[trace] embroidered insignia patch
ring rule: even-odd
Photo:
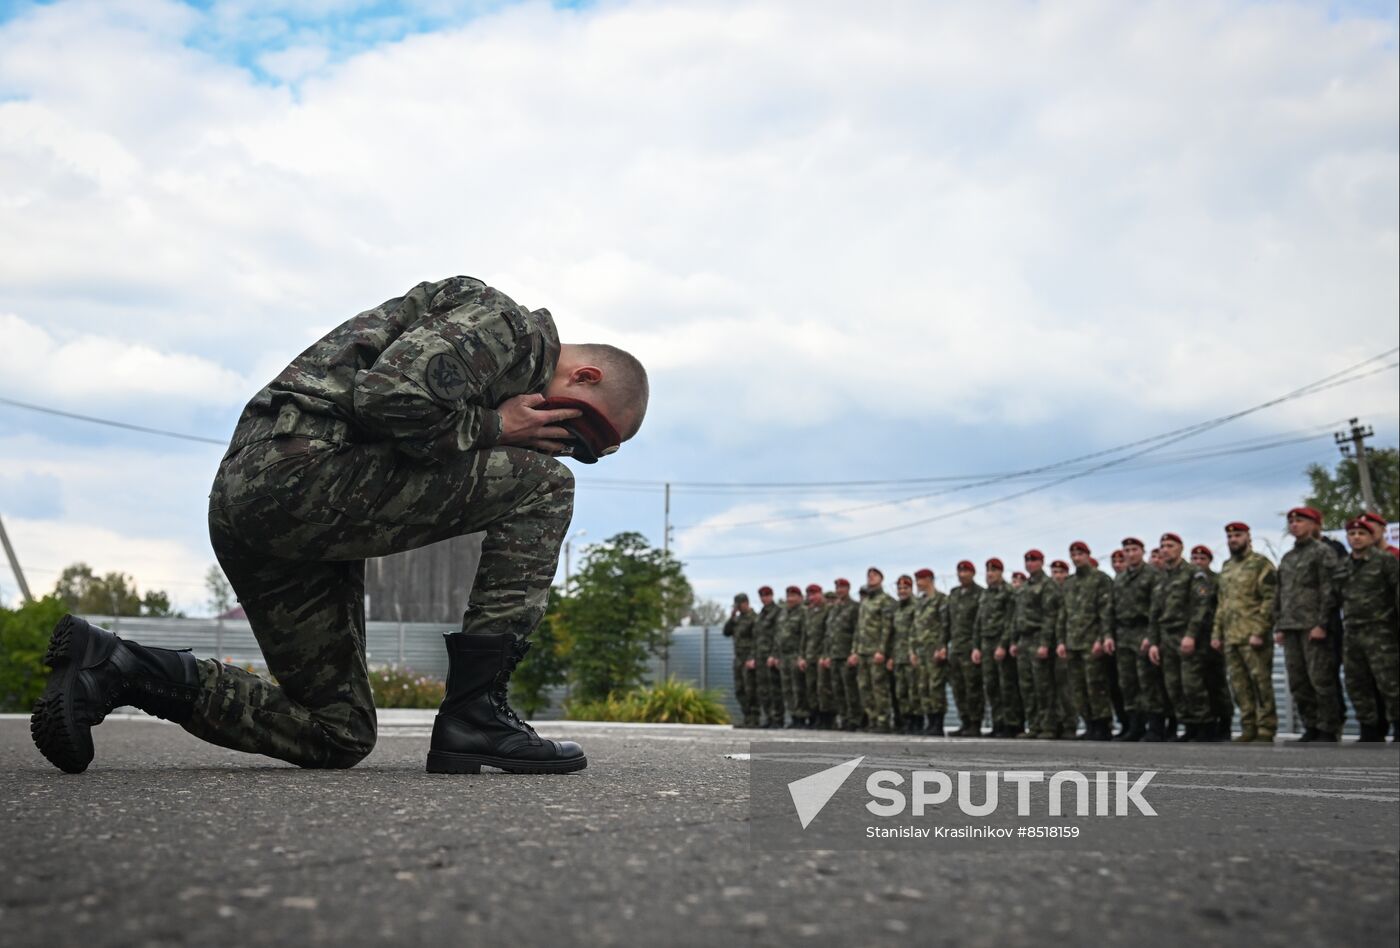
[[[467,372],[465,364],[455,353],[438,353],[429,360],[426,371],[426,382],[431,394],[444,401],[455,402],[463,396],[467,387]]]

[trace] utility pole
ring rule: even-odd
[[[0,520],[0,543],[3,547],[16,580],[23,600],[27,604],[34,601],[19,563],[17,555],[10,541],[2,520]]]
[[[1374,431],[1369,425],[1362,427],[1357,418],[1350,418],[1350,431],[1335,433],[1334,439],[1344,457],[1354,457],[1357,463],[1361,489],[1366,511],[1378,511],[1373,492],[1368,463],[1368,449],[1364,443],[1366,439],[1374,436]]]
[[[671,496],[671,482],[666,482],[664,486],[663,544],[663,554],[669,554],[671,533],[670,520]],[[663,643],[663,654],[662,658],[663,664],[663,681],[669,679],[669,661],[670,629],[666,627],[663,631],[664,638]]]

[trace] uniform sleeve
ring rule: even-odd
[[[1163,594],[1162,595],[1163,584],[1159,581],[1154,583],[1150,596],[1148,638],[1150,645],[1160,646],[1161,639],[1160,622]]]
[[[475,402],[501,375],[531,352],[525,324],[518,314],[492,310],[473,302],[437,312],[428,309],[427,316],[389,345],[369,368],[357,371],[354,382],[354,408],[357,419],[365,429],[397,442],[398,450],[415,457],[445,460],[464,451],[495,445],[501,436],[501,418],[494,408]]]
[[[1275,575],[1273,603],[1273,620],[1271,624],[1271,628],[1276,635],[1279,632],[1278,623],[1282,610],[1282,584]]]
[[[1278,573],[1273,564],[1266,561],[1264,568],[1260,570],[1256,580],[1256,601],[1258,602],[1260,627],[1266,630],[1272,630],[1275,624],[1278,582]]]
[[[1212,640],[1219,641],[1224,641],[1225,637],[1225,633],[1223,620],[1224,610],[1219,607],[1218,597],[1217,600],[1217,606],[1211,623],[1210,636]],[[1217,591],[1224,583],[1226,574],[1223,567],[1217,581]]]
[[[1314,559],[1318,594],[1317,599],[1318,614],[1313,617],[1312,627],[1321,626],[1326,630],[1337,609],[1340,599],[1334,576],[1340,561],[1331,547],[1320,541],[1315,541],[1321,552]]]
[[[722,634],[726,637],[733,637],[737,618],[731,616],[725,623],[722,630]]]
[[[883,634],[882,646],[880,650],[887,659],[891,657],[895,634],[894,621],[895,611],[892,604],[888,604],[881,610],[881,619]]]
[[[1005,605],[1002,611],[1001,626],[997,645],[1005,649],[1010,649],[1016,602],[1015,595],[1009,593],[1004,595]]]
[[[1100,573],[1101,578],[1098,585],[1099,639],[1112,638],[1113,605],[1112,585],[1106,574]]]

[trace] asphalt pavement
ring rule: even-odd
[[[540,733],[581,741],[590,757],[588,770],[566,776],[430,775],[423,772],[430,714],[385,714],[375,753],[350,771],[305,771],[200,743],[172,725],[147,719],[111,719],[94,732],[98,757],[87,773],[70,777],[55,770],[32,748],[24,719],[0,718],[0,799],[4,809],[0,867],[0,945],[274,944],[745,945],[1306,944],[1394,946],[1400,934],[1400,748],[1319,748],[871,738],[872,759],[912,753],[911,767],[1158,771],[1154,803],[1220,831],[1191,831],[1179,818],[1087,849],[1035,852],[1011,844],[949,852],[936,846],[813,851],[758,849],[750,843],[750,740],[850,740],[835,733],[545,723]],[[815,744],[795,757],[815,771],[843,754]]]

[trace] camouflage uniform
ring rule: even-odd
[[[794,721],[805,718],[808,712],[806,704],[805,677],[798,667],[798,661],[802,655],[804,614],[804,605],[800,603],[795,606],[783,605],[778,624],[778,640],[781,682],[784,704]]]
[[[921,706],[927,714],[945,714],[947,709],[947,690],[948,663],[937,663],[933,657],[936,652],[948,647],[948,631],[946,621],[946,594],[936,590],[930,594],[917,597],[913,641],[913,647],[919,658],[916,676]]]
[[[552,377],[560,351],[557,333],[547,310],[528,311],[478,280],[461,277],[421,285],[340,325],[301,354],[245,407],[210,492],[209,527],[214,552],[246,613],[275,682],[209,659],[198,663],[202,693],[186,729],[206,741],[307,766],[344,767],[364,758],[376,740],[376,721],[365,651],[364,560],[484,530],[481,562],[461,627],[465,633],[531,634],[541,618],[572,508],[574,478],[560,461],[530,449],[497,445],[502,421],[494,406],[515,395],[543,391]]]
[[[976,620],[976,641],[982,652],[982,677],[994,728],[998,729],[1014,725],[1019,727],[1023,715],[1017,686],[1015,659],[1008,654],[1001,662],[995,660],[994,653],[997,648],[1009,649],[1012,635],[1012,615],[1015,605],[1015,593],[1010,583],[1002,582],[995,584],[989,583],[980,596]]]
[[[1187,629],[1194,641],[1204,690],[1207,697],[1209,717],[1212,722],[1219,722],[1226,732],[1223,736],[1228,737],[1229,725],[1235,715],[1229,693],[1223,649],[1217,650],[1212,644],[1214,621],[1218,605],[1218,575],[1208,568],[1197,570],[1193,576],[1191,600],[1191,618]]]
[[[1048,738],[1074,735],[1076,714],[1073,705],[1068,662],[1056,654],[1057,645],[1065,642],[1065,630],[1064,585],[1051,578],[1043,582],[1043,616],[1038,647],[1045,646],[1049,655],[1043,660],[1037,658],[1035,667],[1037,702],[1041,710],[1041,723],[1038,736]]]
[[[1130,679],[1135,690],[1134,701],[1137,710],[1145,714],[1167,714],[1169,705],[1164,678],[1160,666],[1152,664],[1141,643],[1148,638],[1152,596],[1160,573],[1145,562],[1125,569],[1114,581],[1114,612],[1115,660],[1118,664],[1120,685]],[[1124,686],[1125,704],[1128,700],[1128,687]],[[1133,671],[1126,671],[1124,665],[1133,664]]]
[[[965,587],[959,584],[947,594],[947,624],[950,636],[949,655],[949,673],[953,683],[953,691],[960,722],[966,730],[980,733],[985,705],[982,669],[971,662],[971,652],[976,641],[977,614],[983,588],[975,582]]]
[[[1112,620],[1112,580],[1098,569],[1087,564],[1076,569],[1066,582],[1064,589],[1064,604],[1063,643],[1067,648],[1068,677],[1077,711],[1086,722],[1111,720],[1113,714],[1105,657],[1092,655],[1092,646],[1107,636]]]
[[[1277,730],[1277,714],[1273,684],[1273,616],[1278,574],[1269,559],[1252,550],[1247,550],[1241,555],[1233,555],[1223,564],[1218,579],[1218,599],[1212,638],[1223,642],[1229,676],[1235,702],[1239,709],[1242,734],[1247,739],[1272,740]],[[1262,642],[1258,647],[1251,645],[1251,635]]]
[[[858,655],[859,690],[870,727],[889,728],[892,699],[889,673],[884,663],[876,663],[872,657],[879,652],[888,660],[892,643],[895,601],[880,586],[869,590],[860,604],[857,629],[852,652]]]
[[[1336,690],[1336,659],[1330,642],[1326,638],[1317,642],[1309,638],[1310,629],[1320,626],[1325,629],[1335,608],[1334,575],[1339,558],[1327,544],[1311,538],[1296,539],[1294,547],[1283,556],[1278,569],[1278,585],[1275,600],[1275,630],[1283,635],[1289,687],[1297,710],[1305,726],[1335,736],[1339,735],[1341,719]]]
[[[784,607],[773,601],[763,606],[758,615],[756,631],[758,686],[759,701],[767,724],[781,726],[784,720],[784,709],[781,672],[780,668],[768,667],[767,659],[779,657],[778,638],[778,627]]]
[[[842,717],[844,726],[853,726],[861,722],[862,710],[858,684],[858,669],[850,666],[848,660],[851,653],[859,611],[859,603],[849,598],[839,599],[829,607],[827,623],[828,653],[832,661],[832,680],[836,709]]]
[[[802,644],[801,653],[806,662],[806,669],[803,675],[804,679],[805,705],[809,714],[815,715],[824,709],[822,705],[820,659],[825,650],[826,620],[826,605],[808,602],[803,605]]]
[[[1017,662],[1018,688],[1022,701],[1027,730],[1033,733],[1041,730],[1042,710],[1036,684],[1036,666],[1040,661],[1037,656],[1045,617],[1045,603],[1046,587],[1051,581],[1043,570],[1034,570],[1016,593],[1016,605],[1013,614],[1013,625],[1018,652]]]
[[[742,712],[744,727],[757,726],[759,714],[759,698],[757,686],[757,671],[758,661],[756,636],[757,614],[752,609],[731,616],[724,626],[723,635],[732,638],[734,651],[733,674],[735,698]],[[754,668],[747,667],[749,661],[756,663]]]
[[[1391,722],[1400,721],[1400,625],[1397,621],[1397,573],[1400,563],[1383,549],[1373,546],[1347,557],[1336,569],[1336,580],[1346,625],[1345,648],[1345,680],[1358,720],[1367,727],[1380,724],[1380,711],[1376,699],[1378,692],[1385,704],[1385,716]]]
[[[897,599],[892,619],[893,632],[890,657],[895,661],[894,678],[896,721],[904,717],[924,713],[915,682],[914,667],[910,662],[910,653],[913,647],[913,631],[917,611],[915,599],[911,596],[907,599]]]
[[[1198,571],[1189,561],[1182,559],[1173,567],[1164,565],[1160,571],[1154,592],[1149,628],[1149,640],[1158,647],[1163,675],[1170,700],[1180,721],[1185,724],[1200,725],[1210,721],[1209,702],[1200,665],[1199,641],[1196,652],[1189,656],[1181,654],[1181,639],[1187,635],[1192,618],[1193,586]]]

